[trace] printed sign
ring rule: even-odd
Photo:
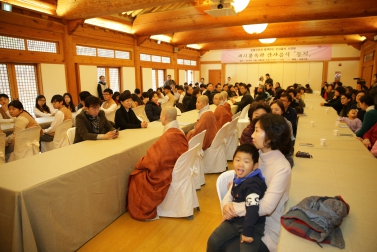
[[[255,62],[253,63],[262,62],[284,62],[291,61],[295,62],[302,61],[318,61],[331,60],[331,53],[332,45],[311,45],[306,46],[278,46],[262,47],[239,49],[226,50],[222,50],[221,63],[248,63]]]

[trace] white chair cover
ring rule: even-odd
[[[161,105],[161,109],[164,109],[162,108],[171,106],[173,107],[174,105],[174,99],[173,101],[169,101],[165,103],[162,103]]]
[[[202,146],[203,142],[206,132],[206,130],[205,130],[191,138],[189,142],[189,147],[190,149],[199,144],[199,148],[196,156],[194,165],[198,170],[198,174],[194,174],[193,178],[195,187],[196,189],[200,189],[202,184],[203,186],[205,183],[204,168],[203,163],[204,151],[202,150]]]
[[[67,137],[69,145],[72,145],[74,143],[75,135],[76,127],[71,127],[73,128],[69,128],[66,133],[67,135]]]
[[[248,111],[250,107],[250,103],[249,105],[245,106],[242,111],[239,117],[237,125],[238,134],[238,138],[240,138],[244,129],[248,126],[250,122],[248,116]]]
[[[177,111],[177,116],[180,116],[182,114],[181,110],[177,107],[175,107]]]
[[[143,122],[144,121],[148,122],[146,123],[150,123],[150,122],[145,112],[145,105],[141,105],[137,107],[132,109],[139,120]]]
[[[225,196],[228,191],[227,184],[228,186],[228,183],[233,181],[234,175],[235,174],[234,170],[230,170],[230,171],[223,172],[218,178],[216,184],[217,191],[220,203],[221,211],[222,209],[222,203],[221,205],[222,200]]]
[[[222,128],[218,131],[210,147],[205,150],[204,153],[203,163],[204,167],[204,173],[219,173],[225,171],[227,166],[227,162],[225,153],[226,145],[226,138],[230,123],[229,122],[225,124],[224,124]]]
[[[60,148],[69,145],[69,142],[67,137],[67,133],[68,129],[72,128],[72,119],[68,119],[70,120],[63,121],[56,129],[53,140],[52,142],[41,142],[41,153],[45,152]]]
[[[111,113],[105,114],[106,117],[108,121],[114,122],[115,120],[115,118],[116,110],[112,111]]]
[[[192,177],[194,173],[197,173],[197,169],[194,165],[195,160],[199,147],[199,143],[196,146],[190,149],[181,155],[176,162],[173,170],[172,177],[172,181],[169,188],[168,192],[165,198],[161,204],[157,208],[157,212],[158,216],[173,217],[188,217],[193,215],[193,209],[199,206],[197,195],[194,186]]]
[[[24,158],[30,156],[39,154],[39,145],[40,131],[42,129],[38,126],[34,127],[33,127],[22,130],[15,135],[14,146],[14,150],[10,155],[8,162]]]
[[[238,117],[236,117],[230,123],[226,139],[227,139],[226,148],[226,159],[229,160],[233,160],[233,156],[236,149],[239,143],[238,136],[237,124],[238,122]]]
[[[232,120],[239,117],[241,113],[241,111],[238,112],[232,116]]]
[[[5,148],[6,134],[4,133],[0,133],[0,164],[4,164],[5,162]]]

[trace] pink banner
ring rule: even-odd
[[[309,45],[305,46],[280,46],[260,47],[240,49],[222,50],[221,63],[241,63],[274,62],[284,62],[291,61],[295,62],[300,61],[322,61],[331,59],[331,55],[332,45]]]

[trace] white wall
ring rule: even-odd
[[[97,87],[98,83],[97,74],[97,66],[81,65],[79,67],[80,74],[79,72],[81,87],[81,91],[87,91],[91,93],[93,95],[98,97]]]
[[[143,90],[145,93],[148,89],[152,88],[152,68],[144,68],[143,66],[142,71],[142,84]],[[133,92],[132,90],[131,92]]]
[[[335,44],[333,45],[332,46],[332,56],[333,58],[346,57],[359,57],[360,55],[360,51],[351,46],[350,46],[343,44]]]
[[[122,74],[122,79],[123,91],[126,90],[130,90],[132,94],[133,92],[136,87],[135,68],[133,67],[123,67],[121,68]]]
[[[354,88],[356,88],[356,81],[352,79],[358,77],[358,73],[359,61],[330,61],[328,65],[328,71],[327,80],[329,83],[334,81],[334,76],[336,71],[340,71],[341,73],[341,78],[340,80],[343,84],[343,86],[350,86]],[[338,66],[340,62],[341,66]]]
[[[199,82],[201,77],[200,76],[200,71],[194,71],[193,78],[194,78],[193,81],[193,85],[195,82]]]
[[[221,60],[221,56],[222,50],[212,50],[208,52],[201,56],[200,57],[200,61],[219,61]]]
[[[197,80],[195,80],[195,82],[197,81],[199,82],[201,77],[205,78],[204,83],[207,83],[209,78],[208,77],[208,70],[221,70],[221,64],[201,64],[201,75],[199,79]]]
[[[52,97],[57,94],[63,95],[63,94],[67,92],[67,85],[66,80],[65,65],[63,64],[41,64],[41,75],[43,86],[43,93],[46,98],[46,103],[52,110],[53,108],[50,102]],[[74,101],[75,105],[78,101]]]
[[[186,71],[184,70],[178,70],[179,74],[179,84],[182,85],[183,85],[183,83],[187,81],[185,77],[186,77]]]
[[[174,80],[175,80],[175,78],[174,69],[166,69],[166,75],[171,75],[171,79]]]

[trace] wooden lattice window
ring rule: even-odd
[[[6,94],[10,97],[12,97],[11,91],[10,88],[8,72],[7,65],[5,64],[0,64],[0,93],[2,93]]]
[[[120,69],[118,68],[101,67],[97,67],[97,71],[98,81],[100,76],[105,76],[105,79],[108,86],[114,92],[118,91],[119,93],[120,91]]]

